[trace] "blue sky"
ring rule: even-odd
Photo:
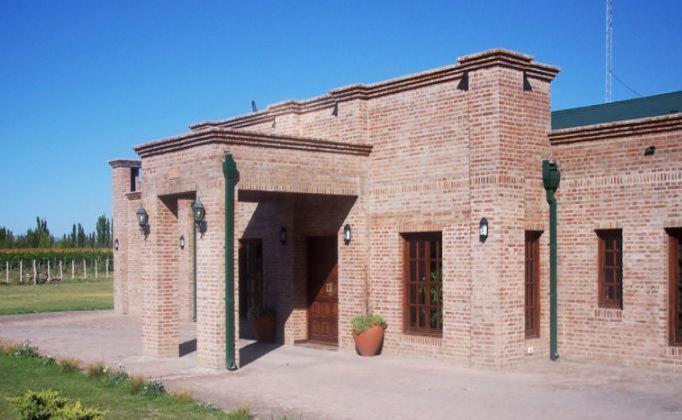
[[[553,84],[552,109],[602,103],[604,94],[604,1],[529,2],[495,1],[430,2],[426,1],[346,2],[314,1],[218,1],[12,1],[0,1],[0,177],[1,182],[0,223],[17,233],[33,226],[36,215],[46,218],[53,233],[62,234],[77,220],[91,230],[99,213],[111,214],[110,158],[135,158],[130,146],[186,131],[189,123],[249,112],[252,98],[263,108],[269,103],[318,95],[334,87],[360,82],[373,82],[456,62],[457,56],[497,47],[519,50],[563,69]],[[682,1],[615,1],[614,73],[643,96],[682,89],[682,46]],[[636,96],[614,81],[614,101]]]

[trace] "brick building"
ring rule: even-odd
[[[549,212],[542,177],[542,160],[556,160],[562,177],[558,192],[558,349],[562,357],[650,366],[682,366],[682,305],[679,244],[682,212],[682,94],[678,93],[551,113],[549,88],[559,69],[512,51],[492,50],[459,58],[457,64],[375,84],[347,86],[305,101],[286,101],[248,115],[192,125],[187,133],[134,147],[141,161],[112,160],[116,312],[142,316],[145,353],[157,356],[178,356],[179,324],[195,319],[198,359],[201,366],[225,368],[231,323],[237,337],[251,335],[244,316],[259,289],[259,299],[276,310],[277,338],[288,345],[308,340],[354,350],[349,318],[368,311],[384,316],[388,323],[383,352],[413,354],[461,361],[469,365],[511,366],[531,353],[544,358],[549,350]],[[226,266],[234,270],[235,313],[226,314]],[[194,248],[191,204],[200,200],[206,211]],[[237,172],[235,183],[226,182],[222,162],[234,158]],[[226,256],[226,229],[233,226],[233,264]],[[145,209],[149,222],[143,233],[135,219],[138,208]],[[483,238],[478,230],[484,219],[489,233]],[[234,185],[234,201],[226,190]]]

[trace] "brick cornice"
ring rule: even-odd
[[[549,132],[549,139],[552,145],[568,144],[577,142],[592,141],[614,138],[620,138],[633,136],[646,135],[679,130],[682,130],[682,113],[668,115],[608,123],[556,130]]]
[[[474,54],[463,56],[458,58],[459,68],[463,71],[467,71],[496,66],[510,68],[524,72],[526,76],[547,81],[552,81],[560,71],[558,67],[541,63],[535,61],[533,56],[528,55],[505,49],[493,49]]]
[[[324,95],[300,101],[290,100],[271,105],[264,111],[235,117],[229,119],[209,122],[205,121],[190,125],[190,129],[194,130],[209,127],[215,127],[238,128],[265,122],[270,122],[278,116],[288,114],[300,114],[326,108],[331,108],[338,103],[357,99],[365,100],[446,82],[458,81],[467,72],[496,66],[510,68],[524,72],[527,77],[550,81],[558,74],[560,68],[536,62],[532,56],[504,49],[494,49],[475,54],[459,57],[458,64],[443,67],[371,84],[355,84],[331,90]]]
[[[250,132],[218,127],[189,132],[179,136],[168,138],[134,147],[135,152],[143,158],[164,153],[210,144],[223,144],[242,145],[256,147],[286,149],[366,156],[370,154],[373,146],[335,142],[305,137],[276,135],[254,132]]]
[[[190,125],[190,129],[195,130],[210,127],[238,128],[265,122],[270,122],[278,116],[289,114],[301,114],[327,108],[332,108],[335,104],[356,99],[365,100],[416,88],[440,83],[455,81],[461,79],[463,72],[457,66],[453,65],[373,84],[354,84],[330,90],[328,94],[304,100],[289,100],[270,105],[266,110],[254,113],[217,121],[205,121]]]
[[[141,167],[141,162],[138,160],[119,159],[115,159],[108,162],[111,167],[114,168],[137,168]]]

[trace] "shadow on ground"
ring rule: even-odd
[[[282,346],[282,344],[276,343],[271,343],[255,341],[239,349],[239,354],[240,366],[243,367],[253,362],[271,352]]]

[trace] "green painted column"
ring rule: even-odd
[[[223,162],[223,172],[225,180],[225,276],[226,280],[225,285],[226,349],[226,359],[227,369],[231,371],[238,369],[235,362],[235,318],[234,293],[234,191],[236,176],[236,164],[231,154],[227,153]]]
[[[554,193],[558,189],[560,181],[560,173],[556,164],[545,159],[542,164],[542,174],[544,187],[546,191],[546,196],[550,209],[550,286],[550,360],[555,361],[559,358],[558,349],[558,341],[557,332],[558,328],[557,317],[557,201]]]
[[[196,322],[197,320],[197,248],[197,227],[196,222],[193,221],[193,282],[193,321]]]

